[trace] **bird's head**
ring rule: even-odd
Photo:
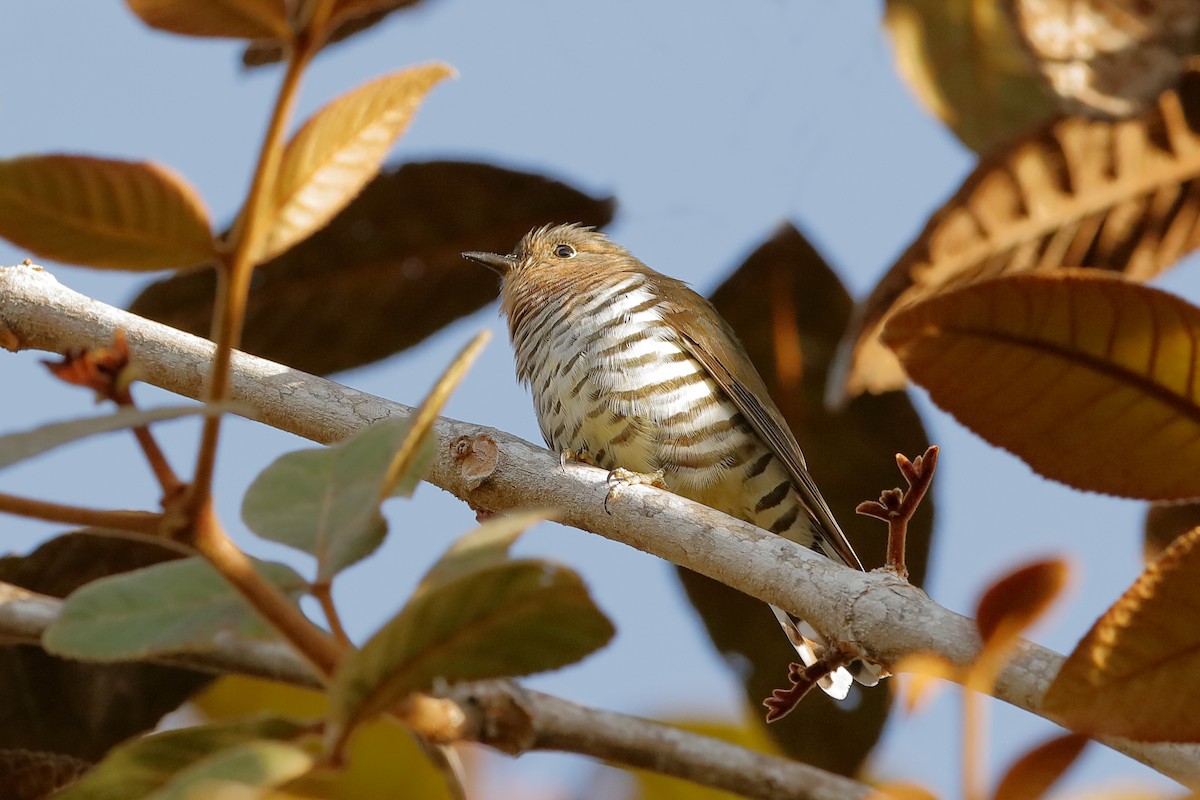
[[[507,283],[512,282],[531,281],[556,283],[561,280],[614,272],[640,265],[626,250],[610,241],[608,237],[592,228],[576,224],[539,227],[526,234],[508,256],[485,252],[463,252],[463,257],[486,266],[499,274]]]

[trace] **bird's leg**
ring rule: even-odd
[[[577,451],[567,448],[560,451],[560,467],[565,471],[568,461],[574,461],[592,466],[599,467],[597,463],[585,448]]]
[[[607,479],[609,489],[604,501],[604,508],[607,513],[611,513],[608,508],[609,501],[617,497],[621,489],[629,486],[640,485],[646,485],[664,489],[668,488],[665,483],[663,470],[659,469],[649,473],[640,473],[619,467],[609,472]]]

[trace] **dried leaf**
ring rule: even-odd
[[[342,41],[379,23],[394,11],[410,8],[419,4],[422,0],[395,0],[375,2],[356,0],[347,0],[345,9],[338,9],[343,3],[335,3],[335,17],[332,33],[325,38],[322,49],[333,43]],[[284,45],[279,40],[263,40],[251,43],[244,52],[242,58],[243,65],[248,68],[253,68],[283,61],[285,53]],[[363,7],[367,5],[378,6],[375,10]]]
[[[1032,563],[1012,571],[990,585],[977,604],[975,618],[985,647],[995,646],[1004,648],[1046,612],[1051,604],[1063,591],[1068,575],[1068,565],[1062,560],[1046,560]]]
[[[1159,560],[1149,565],[1119,600],[1098,620],[1068,658],[1048,690],[1043,702],[1046,710],[1071,729],[1091,735],[1123,736],[1140,741],[1200,742],[1200,718],[1194,713],[1200,702],[1200,682],[1191,677],[1200,673],[1200,528],[1178,538]]]
[[[885,348],[878,337],[889,316],[900,308],[953,288],[998,275],[1066,267],[1092,267],[1120,272],[1142,282],[1163,271],[1200,243],[1200,76],[1193,73],[1177,91],[1164,94],[1156,106],[1137,118],[1114,123],[1069,117],[1014,141],[983,160],[954,196],[933,215],[923,232],[884,276],[858,310],[846,336],[830,398],[903,388],[906,376],[895,356]]]
[[[407,165],[379,177],[325,228],[269,264],[258,267],[250,294],[242,349],[311,373],[326,374],[367,364],[413,346],[446,325],[496,299],[495,277],[460,257],[463,250],[507,251],[526,231],[549,220],[577,220],[600,226],[612,219],[613,202],[595,199],[547,178],[481,164],[432,162]],[[202,336],[208,335],[215,289],[214,273],[207,269],[154,282],[131,305],[135,313]]]
[[[1147,564],[1156,559],[1180,536],[1200,526],[1200,501],[1190,503],[1166,503],[1152,504],[1148,507],[1144,523],[1143,559]]]
[[[289,39],[291,34],[284,0],[168,0],[125,0],[130,9],[150,27],[175,33],[193,36],[239,38],[255,40],[272,38]]]
[[[1040,71],[1067,112],[1125,117],[1139,112],[1176,83],[1185,66],[1186,56],[1194,52],[1200,27],[1200,7],[1192,0],[1157,0],[1153,3],[1104,0],[1011,0],[1001,5],[1011,16],[1013,29],[1018,33]]]
[[[1050,789],[1070,768],[1082,753],[1089,740],[1086,736],[1074,733],[1068,733],[1051,739],[1026,753],[1013,763],[1001,779],[993,796],[993,800],[1040,800]]]
[[[836,412],[827,411],[821,399],[828,366],[851,309],[851,299],[833,270],[794,227],[786,224],[752,252],[710,297],[738,335],[800,443],[814,478],[867,568],[884,564],[887,526],[853,513],[859,502],[896,483],[895,452],[921,452],[929,442],[911,400],[900,392],[860,399]],[[717,582],[680,569],[679,574],[716,647],[730,659],[754,708],[781,683],[795,654],[765,605]],[[883,690],[858,691],[858,704],[834,702],[817,692],[784,719],[769,726],[768,733],[792,758],[845,775],[854,775],[873,746],[887,718],[889,699]],[[912,581],[919,585],[923,579],[932,529],[933,507],[926,499],[909,528],[908,561]]]
[[[1000,277],[940,295],[894,314],[884,334],[915,380],[930,391],[931,399],[985,439],[1018,455],[1038,473],[1080,489],[1151,500],[1181,500],[1200,496],[1200,472],[1186,467],[1200,456],[1200,389],[1193,368],[1200,339],[1200,309],[1168,293],[1088,269]]]
[[[946,123],[966,146],[982,154],[1056,112],[1056,104],[1026,60],[1025,54],[995,3],[972,0],[887,0],[884,24],[893,42],[898,70],[928,110]]]
[[[49,155],[0,160],[0,236],[42,257],[103,269],[145,271],[194,266],[208,262],[215,256],[207,213],[197,194],[180,176],[157,164],[107,160],[81,156]]]
[[[459,681],[522,675],[557,668],[578,660],[607,643],[615,630],[593,603],[580,577],[569,569],[541,561],[523,560],[499,563],[443,583],[415,596],[359,649],[348,654],[339,666],[330,689],[331,716],[328,740],[339,748],[354,727],[387,709],[411,692],[428,689],[435,680]]]
[[[433,64],[397,72],[374,80],[334,100],[311,117],[286,146],[272,194],[270,213],[271,222],[255,261],[270,260],[325,225],[349,203],[376,174],[395,140],[403,133],[423,98],[438,82],[454,74],[448,66]]]
[[[6,696],[21,701],[0,703],[0,749],[57,752],[89,761],[99,760],[110,748],[132,736],[153,729],[161,719],[212,678],[207,674],[146,663],[106,664],[83,663],[49,656],[41,647],[15,646],[0,648],[0,681]],[[55,597],[64,597],[82,585],[95,579],[182,557],[179,553],[152,542],[119,538],[92,531],[69,533],[47,541],[27,556],[0,557],[0,580]]]

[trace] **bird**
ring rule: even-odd
[[[549,449],[608,470],[618,481],[649,482],[789,539],[858,571],[864,568],[810,475],[801,449],[736,335],[709,301],[678,280],[655,271],[596,229],[576,224],[545,225],[526,234],[511,253],[465,252],[462,257],[490,268],[501,276],[500,308],[507,321],[519,380],[531,388],[538,423]],[[806,667],[818,662],[827,645],[812,627],[780,608],[770,607]],[[884,674],[880,666],[861,658],[820,678],[821,689],[838,700],[845,698],[854,679],[870,687]]]

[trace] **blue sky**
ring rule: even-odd
[[[975,157],[923,110],[897,75],[880,22],[881,4],[751,0],[734,3],[429,0],[317,59],[303,87],[302,118],[335,95],[381,73],[430,60],[448,61],[460,77],[435,89],[392,158],[480,160],[551,175],[620,204],[610,234],[653,267],[709,291],[784,219],[804,230],[860,298],[970,170]],[[279,71],[242,72],[234,43],[179,38],[147,30],[116,0],[84,3],[42,0],[5,9],[5,75],[0,80],[0,156],[57,151],[162,161],[184,174],[200,191],[218,225],[230,219],[241,201]],[[1141,504],[1075,492],[1035,476],[1018,460],[990,447],[939,412],[915,391],[932,439],[944,448],[937,487],[939,535],[927,589],[936,601],[966,614],[991,579],[1033,558],[1066,553],[1075,567],[1072,591],[1034,638],[1064,653],[1140,570]],[[535,686],[582,702],[658,718],[741,714],[739,688],[708,642],[668,566],[651,557],[574,530],[545,524],[520,542],[519,553],[551,556],[579,568],[621,632],[612,646],[579,666],[530,681]],[[493,306],[445,330],[411,353],[339,376],[347,384],[409,404],[419,402],[440,369],[476,330],[490,326],[497,335],[446,411],[540,442],[529,399],[515,381],[503,329]],[[353,634],[362,637],[395,610],[429,561],[474,520],[464,503],[425,485],[411,503],[391,505],[392,535],[382,552],[343,581],[338,594]],[[88,502],[146,507],[155,497],[130,442],[112,437],[5,472],[4,491]],[[954,702],[945,699],[920,719],[894,721],[872,765],[880,776],[921,780],[950,797],[956,793],[958,736]],[[89,398],[52,383],[36,365],[37,354],[4,355],[0,362],[7,430],[91,411]],[[230,426],[221,454],[218,490],[223,518],[238,526],[239,497],[255,474],[280,453],[306,443],[240,420]],[[585,787],[593,766],[570,756],[538,755],[494,765],[505,784],[557,794]],[[1053,725],[993,703],[992,769],[1056,731]],[[147,278],[47,265],[68,286],[116,305],[127,303]],[[1154,779],[1153,773],[1094,744],[1072,786]],[[4,548],[21,553],[56,530],[51,526],[6,519]],[[160,429],[178,465],[194,450],[195,427],[180,422]],[[1166,283],[1196,297],[1188,271],[1176,271]],[[26,254],[0,241],[0,264],[18,263]],[[283,553],[242,533],[241,542],[270,558]],[[115,457],[129,469],[99,468]],[[680,663],[693,671],[679,682]],[[146,401],[167,396],[147,389]]]

